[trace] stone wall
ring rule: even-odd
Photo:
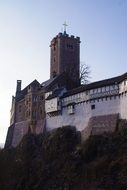
[[[82,141],[83,141],[87,140],[90,135],[98,135],[102,134],[106,132],[106,133],[113,132],[115,131],[118,123],[119,115],[120,114],[111,114],[109,115],[104,115],[91,117],[89,120],[88,125],[82,132],[81,130],[81,135]]]
[[[117,126],[119,115],[120,114],[111,114],[109,115],[105,115],[92,117],[90,120],[90,124],[92,128],[91,133],[91,135],[95,135],[102,134],[105,132],[114,132]]]
[[[13,135],[12,146],[15,147],[19,144],[24,135],[27,134],[28,130],[28,122],[26,121],[21,121],[23,122],[16,123],[14,129]]]
[[[8,128],[7,135],[5,145],[5,146],[3,147],[8,148],[12,146],[12,142],[14,129],[14,125],[12,125]]]
[[[38,120],[36,126],[36,132],[35,130],[36,134],[38,134],[43,133],[45,130],[45,119],[41,120]]]

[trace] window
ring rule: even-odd
[[[40,115],[42,115],[43,111],[42,113],[42,108],[40,108]]]
[[[73,48],[74,48],[72,44],[67,44],[67,48],[71,50],[73,50]]]
[[[22,108],[20,104],[19,106],[19,112],[21,112],[21,108]]]
[[[68,114],[74,114],[74,105],[70,105],[66,108],[68,109]]]
[[[28,110],[26,113],[26,117],[28,117]]]
[[[109,86],[106,86],[106,91],[109,91]]]
[[[33,99],[34,102],[37,102],[38,101],[38,97],[36,96],[34,96]]]
[[[100,88],[98,88],[98,92],[101,93],[102,89]]]
[[[35,120],[36,116],[36,110],[33,110],[32,112],[32,116]]]
[[[115,89],[115,85],[112,85],[112,88]]]
[[[31,97],[30,95],[28,101],[31,101]]]
[[[31,112],[30,114],[30,109],[28,112],[28,116],[30,116]]]
[[[102,92],[105,92],[105,87],[102,87]]]
[[[91,110],[95,109],[95,104],[94,104],[92,105],[91,106]]]

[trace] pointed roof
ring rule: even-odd
[[[24,97],[27,93],[27,90],[29,86],[35,87],[38,86],[38,87],[41,86],[39,82],[35,79],[36,80],[34,80],[22,90],[20,91],[16,97],[16,100],[19,101],[24,98]]]

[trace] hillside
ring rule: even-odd
[[[125,190],[127,186],[127,129],[122,129],[112,134],[107,134],[96,136],[92,136],[83,144],[81,144],[80,133],[76,131],[76,129],[70,126],[57,129],[57,130],[52,133],[47,133],[44,135],[35,135],[29,134],[25,136],[19,146],[15,149],[4,149],[0,151],[0,189],[5,190],[73,190],[115,190]]]

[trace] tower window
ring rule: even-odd
[[[73,49],[73,45],[71,44],[67,44],[67,48],[72,50]]]

